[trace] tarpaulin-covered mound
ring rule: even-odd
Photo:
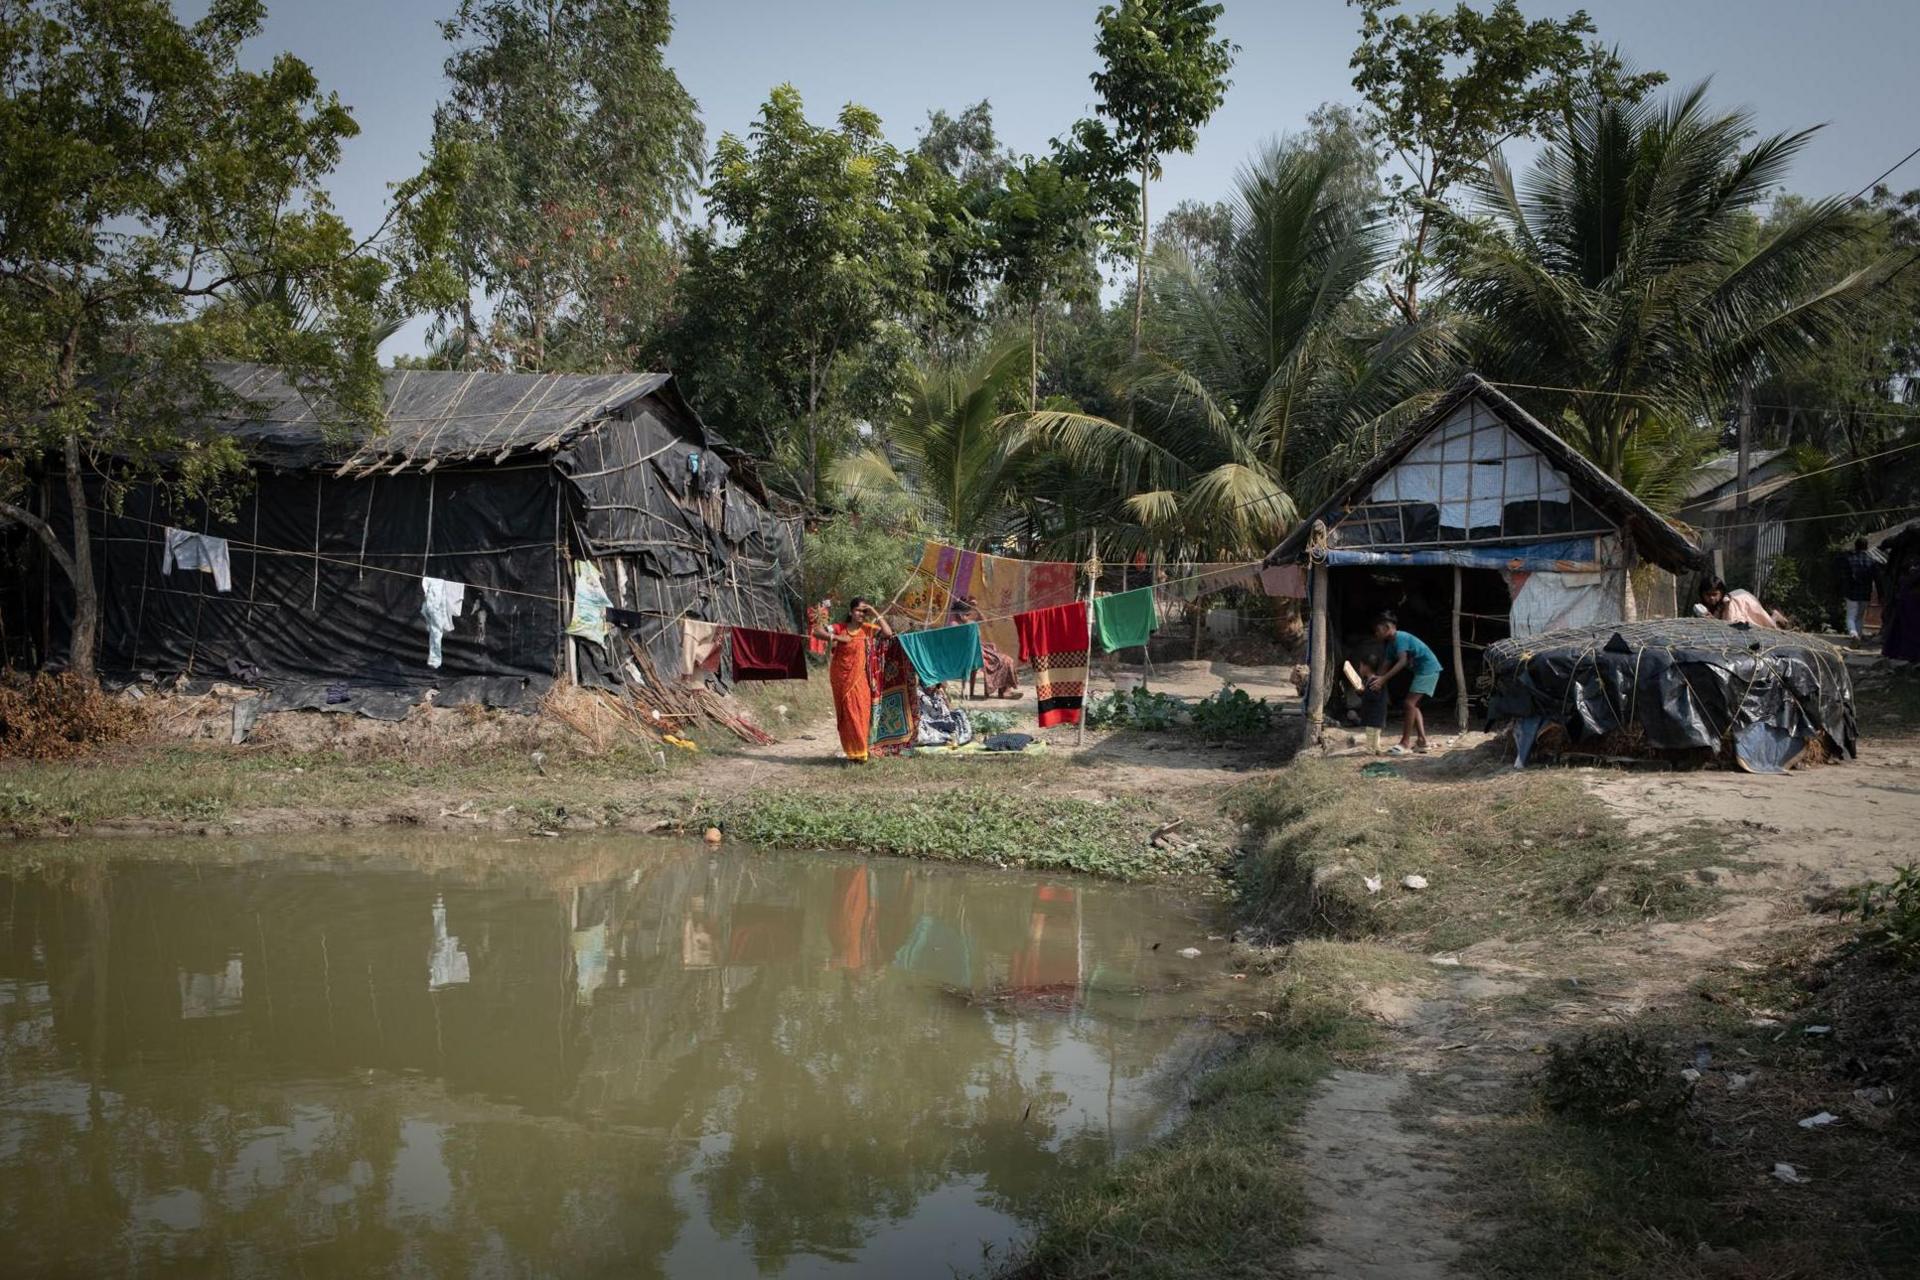
[[[1810,636],[1702,618],[1677,618],[1566,630],[1500,641],[1486,650],[1486,666],[1491,685],[1489,723],[1511,721],[1521,765],[1543,733],[1564,733],[1570,746],[1601,743],[1605,754],[1664,756],[1674,753],[1727,760],[1751,772],[1780,773],[1813,747],[1813,759],[1854,755],[1856,730],[1852,690],[1842,654],[1832,645]]]

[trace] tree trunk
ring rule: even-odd
[[[95,678],[95,654],[97,647],[99,605],[91,556],[91,537],[78,435],[70,432],[64,442],[65,483],[72,520],[72,556],[65,566],[71,579],[75,598],[75,610],[68,669],[88,680]]]
[[[1136,270],[1136,292],[1131,345],[1131,356],[1137,360],[1141,349],[1144,308],[1145,278],[1145,264],[1149,241],[1148,206],[1148,167],[1143,159],[1140,171],[1140,223]]]
[[[1029,389],[1029,413],[1037,411],[1037,389],[1039,338],[1039,307],[1037,302],[1030,311],[1030,366]]]

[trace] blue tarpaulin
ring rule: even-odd
[[[1599,562],[1595,539],[1587,537],[1517,545],[1465,545],[1457,547],[1396,551],[1329,548],[1325,560],[1332,566],[1369,566],[1382,567],[1455,565],[1470,568],[1571,572],[1591,572],[1610,567]]]

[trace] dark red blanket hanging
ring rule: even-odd
[[[806,638],[800,635],[734,626],[732,630],[733,678],[737,682],[807,679]]]

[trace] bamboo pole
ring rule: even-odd
[[[1451,623],[1452,659],[1456,688],[1456,708],[1457,731],[1462,734],[1467,731],[1469,720],[1468,690],[1465,673],[1462,638],[1463,570],[1456,564],[1453,569],[1453,605]]]
[[[1315,521],[1309,537],[1309,564],[1311,607],[1307,720],[1307,745],[1318,745],[1323,742],[1325,705],[1327,698],[1329,653],[1329,599],[1330,575],[1324,552],[1327,532],[1323,522]]]
[[[1092,536],[1091,551],[1086,567],[1087,577],[1086,609],[1087,623],[1087,649],[1083,680],[1082,708],[1077,727],[1076,745],[1084,745],[1088,703],[1093,667],[1094,627],[1094,602],[1100,568],[1098,545],[1098,533],[1096,529]]]

